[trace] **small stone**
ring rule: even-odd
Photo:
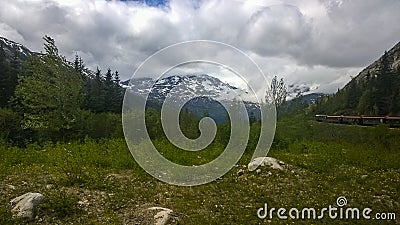
[[[13,185],[7,185],[8,188],[14,190],[17,188]]]
[[[261,172],[261,169],[257,169],[256,172],[257,174]]]
[[[365,179],[369,176],[367,175],[363,175],[362,174],[361,179]]]
[[[85,199],[86,200],[81,201],[83,200],[78,201],[78,205],[82,207],[88,206],[89,205],[89,201]]]
[[[244,174],[244,170],[243,169],[239,169],[237,172],[237,175],[240,176]]]
[[[46,189],[52,189],[53,187],[53,185],[52,184],[48,184],[44,187],[46,187]]]

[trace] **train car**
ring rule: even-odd
[[[333,123],[342,123],[343,121],[343,120],[342,116],[328,116],[330,115],[326,116],[326,122]]]
[[[315,115],[316,122],[317,121],[322,122],[326,121],[326,117],[328,116],[324,115]]]
[[[386,117],[386,123],[390,125],[390,127],[400,127],[400,117]]]
[[[382,124],[385,124],[386,122],[386,118],[384,117],[380,117],[366,116],[362,116],[362,125],[371,126]]]
[[[342,123],[346,124],[355,125],[362,125],[363,121],[362,123],[362,117],[358,116],[341,116],[342,118]]]
[[[337,123],[341,124],[360,125],[369,126],[373,126],[381,124],[387,124],[391,127],[395,127],[400,128],[400,117],[380,116],[346,116],[340,115],[342,116],[334,115],[315,115],[315,119],[320,122]]]

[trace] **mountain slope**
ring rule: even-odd
[[[157,102],[161,105],[168,96],[171,96],[173,102],[178,103],[186,102],[183,108],[184,110],[188,110],[198,116],[202,116],[207,115],[213,118],[217,123],[221,123],[227,121],[227,117],[226,112],[222,105],[217,102],[223,102],[230,104],[237,100],[238,96],[245,102],[245,105],[249,114],[256,119],[260,117],[259,106],[255,103],[252,102],[252,95],[245,90],[240,89],[223,82],[217,78],[206,74],[200,75],[176,75],[163,78],[155,81],[150,78],[146,78],[134,79],[123,82],[124,87],[128,89],[132,92],[143,96],[147,93],[149,93],[149,99],[152,103]],[[154,83],[153,87],[150,86]]]
[[[17,84],[18,78],[17,80],[17,75],[21,70],[21,63],[29,57],[33,53],[22,45],[14,42],[0,36],[0,107],[4,107],[8,104],[11,97],[14,93]]]
[[[368,76],[374,75],[378,75],[380,71],[382,61],[384,60],[384,55],[381,56],[381,57],[361,71],[354,79],[358,82],[359,82],[364,79],[367,79]],[[400,65],[400,42],[393,47],[388,51],[385,53],[387,58],[387,60],[391,69],[396,70]]]
[[[81,106],[83,109],[98,113],[103,112],[120,112],[124,90],[120,85],[120,79],[117,71],[113,72],[109,69],[104,74],[99,69],[95,72],[87,68],[81,58],[78,55],[73,62],[69,61],[63,56],[59,55],[63,67],[67,68],[71,73],[76,72],[80,74],[83,82],[82,90],[82,102]],[[29,67],[33,68],[47,63],[45,57],[48,53],[45,47],[45,53],[40,53],[31,51],[27,48],[20,44],[0,36],[0,108],[11,106],[11,99],[14,94],[18,84],[18,75],[29,77],[28,76],[34,75]],[[52,44],[55,52],[59,52],[52,37],[45,36],[43,39],[47,45]],[[46,69],[43,74],[49,73]]]
[[[27,58],[36,53],[31,52],[29,49],[22,45],[13,41],[7,39],[3,37],[0,37],[0,46],[3,50],[4,51],[6,60],[10,62],[12,60],[16,58],[21,61],[23,61],[27,59]]]
[[[144,94],[151,90],[150,97],[163,101],[168,95],[174,96],[177,100],[179,99],[183,101],[193,98],[195,96],[206,96],[214,98],[218,100],[234,99],[238,94],[242,99],[249,101],[253,98],[247,91],[239,89],[227,83],[225,83],[215,77],[204,74],[202,75],[176,75],[163,78],[156,81],[150,78],[133,79],[130,81],[123,82],[123,85],[132,91],[140,94]],[[153,87],[150,86],[154,83]]]
[[[316,113],[331,114],[339,114],[348,115],[352,114],[359,115],[400,115],[400,42],[388,51],[387,51],[378,59],[364,69],[343,88],[333,95],[323,99],[317,104]]]

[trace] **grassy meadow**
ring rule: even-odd
[[[261,168],[261,172],[249,172],[246,167],[252,155],[251,148],[247,151],[235,167],[221,178],[208,184],[192,187],[173,186],[159,181],[149,175],[136,164],[127,147],[124,139],[120,138],[96,140],[89,139],[66,143],[31,144],[23,148],[10,145],[5,142],[0,145],[0,224],[146,224],[143,214],[143,209],[152,206],[170,207],[178,219],[175,224],[353,224],[400,224],[400,129],[390,129],[384,126],[372,127],[363,127],[321,123],[301,118],[279,120],[274,144],[268,155],[283,161],[287,164],[285,172]],[[371,217],[376,212],[393,212],[397,214],[395,220],[333,220],[326,216],[321,220],[279,220],[276,216],[271,219],[259,219],[256,211],[266,203],[271,207],[297,208],[312,207],[319,209],[336,204],[336,199],[340,196],[345,196],[348,201],[347,207],[372,208]],[[28,221],[13,218],[8,204],[11,199],[27,192],[40,192],[47,198],[40,208],[35,219]],[[161,140],[155,140],[155,144],[163,149],[170,159],[180,163],[195,164],[210,161],[223,150],[224,146],[218,142],[195,154],[185,154]]]

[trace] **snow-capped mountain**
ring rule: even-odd
[[[288,86],[288,90],[287,100],[295,99],[296,97],[303,96],[315,93],[317,93],[318,86],[316,85],[298,84],[292,84]]]
[[[5,52],[6,60],[11,61],[15,59],[20,63],[28,59],[28,57],[33,55],[40,56],[44,54],[37,52],[35,52],[31,51],[23,45],[7,39],[8,38],[0,37],[0,48],[3,48],[4,52]],[[87,68],[84,68],[83,73],[85,75],[91,78],[95,77],[95,72]],[[69,61],[65,61],[66,65],[69,66],[74,67],[74,63]]]
[[[24,46],[23,45],[7,39],[3,37],[0,37],[0,47],[2,47],[5,53],[6,57],[6,59],[11,60],[15,58],[21,61],[23,61],[27,59],[30,56],[35,53],[32,52]]]
[[[153,101],[157,100],[161,105],[168,95],[171,97],[173,102],[187,102],[184,108],[185,108],[199,116],[207,114],[218,122],[223,122],[227,120],[225,110],[219,102],[232,103],[241,99],[245,103],[248,113],[256,118],[260,118],[259,105],[253,102],[254,97],[247,91],[233,86],[227,83],[223,82],[219,79],[209,75],[203,74],[201,75],[175,75],[163,78],[155,81],[150,78],[144,78],[128,80],[122,83],[125,88],[134,93],[145,96],[145,94],[149,93],[149,99]]]
[[[253,97],[248,91],[237,88],[227,83],[223,82],[218,78],[208,75],[202,74],[204,75],[176,75],[163,78],[156,81],[150,78],[132,79],[129,85],[129,81],[123,82],[124,87],[135,93],[143,94],[150,92],[150,97],[163,101],[169,94],[178,100],[188,100],[196,96],[205,96],[220,101],[237,99],[239,97],[245,101],[250,101]]]

